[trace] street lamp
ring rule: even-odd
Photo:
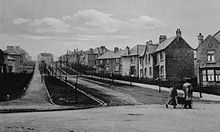
[[[198,74],[197,72],[199,79],[198,77],[199,84],[199,88],[200,98],[202,98],[202,94],[201,85],[202,81],[201,80],[201,67],[200,69],[201,60],[197,60],[198,68],[198,72],[197,70]]]

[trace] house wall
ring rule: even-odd
[[[212,81],[214,82],[209,81],[203,82],[202,79],[202,70],[220,70],[220,42],[219,42],[214,38],[210,35],[203,41],[204,42],[200,44],[197,49],[197,71],[199,71],[197,75],[198,83],[198,84],[203,87],[207,87],[211,86],[212,87],[216,87],[216,86],[220,87],[220,82],[218,81]],[[215,61],[212,63],[208,62],[207,59],[207,51],[211,51],[212,50],[214,51],[214,55]],[[202,82],[201,85],[200,84],[200,82]],[[200,67],[200,72],[199,70]]]
[[[94,67],[95,65],[95,60],[97,59],[98,55],[96,54],[86,54],[86,65],[90,67]]]
[[[201,64],[200,62],[200,67],[220,67],[220,43],[211,36],[209,36],[202,42],[204,43],[200,44],[197,50],[197,60],[200,60]],[[215,63],[207,63],[207,51],[209,50],[214,50],[215,52],[214,56],[215,58]]]
[[[131,67],[134,67],[135,71],[135,73],[131,76],[138,77],[139,77],[139,57],[137,56],[123,56],[122,59],[122,75],[125,76],[129,76],[129,74]],[[132,59],[133,61],[130,60]]]
[[[169,80],[174,80],[172,79],[178,80],[182,80],[185,78],[191,78],[195,77],[194,70],[194,52],[192,48],[186,43],[184,39],[180,38],[178,39],[180,40],[175,39],[165,50],[166,56],[166,79]]]
[[[20,55],[12,55],[10,54],[9,56],[15,59],[15,62],[14,67],[15,65],[14,71],[16,72],[20,72],[20,68],[22,61],[22,56]]]
[[[129,74],[131,63],[131,57],[129,57],[125,56],[127,57],[122,57],[122,75],[125,76],[129,76]]]
[[[96,72],[100,73],[104,70],[104,73],[109,74],[121,75],[122,73],[122,63],[121,58],[117,58],[120,60],[118,61],[120,62],[116,63],[116,58],[113,58],[109,59],[102,59],[96,60],[97,65],[96,67]],[[98,65],[102,63],[99,61],[102,61],[103,66],[104,64],[104,69],[99,67]],[[118,67],[118,70],[116,70],[116,67]]]
[[[153,58],[151,54],[146,54],[145,56],[141,58],[143,61],[142,65],[141,66],[139,61],[139,68],[142,68],[143,72],[143,76],[142,77],[145,78],[151,78],[152,80],[153,76]],[[151,68],[151,75],[150,72],[150,66]],[[150,60],[149,62],[149,58],[150,56]],[[140,75],[139,73],[139,77],[141,77]]]
[[[166,80],[167,76],[166,71],[166,55],[165,51],[159,51],[161,52],[157,52],[155,57],[157,57],[155,59],[156,63],[155,61],[155,66],[154,70],[158,72],[155,72],[158,74],[154,77],[156,78],[160,78],[162,80]],[[161,68],[163,68],[163,73],[161,73]],[[163,59],[161,56],[162,53]]]

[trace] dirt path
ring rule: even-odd
[[[42,82],[41,84],[40,74],[38,68],[38,64],[36,64],[34,74],[32,79],[26,92],[24,96],[18,99],[9,101],[0,102],[0,109],[28,109],[43,108],[45,109],[57,107],[57,106],[52,105],[48,100],[48,98],[46,88],[44,84]]]

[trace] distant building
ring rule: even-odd
[[[17,61],[13,58],[9,56],[7,56],[7,67],[8,65],[7,71],[10,72],[16,72],[16,68],[15,70],[16,66],[15,68],[16,62]]]
[[[47,65],[51,65],[51,64],[54,60],[54,55],[50,53],[40,53],[38,56],[38,62],[40,63],[44,61]]]
[[[147,45],[143,45],[139,44],[137,45],[131,49],[128,47],[126,47],[126,51],[124,55],[122,57],[122,74],[123,76],[127,76],[131,75],[133,77],[139,77],[139,57],[144,50],[145,50],[146,46]]]
[[[153,63],[154,61],[153,68],[153,75],[155,79],[168,80],[182,80],[185,78],[191,78],[195,77],[194,70],[194,49],[182,38],[180,29],[177,29],[176,34],[175,36],[167,39],[166,39],[165,35],[161,40],[161,36],[159,39],[159,45],[155,50],[152,55],[153,55]]]
[[[97,58],[104,54],[105,53],[109,51],[105,46],[102,46],[98,47],[94,49],[91,48],[85,52],[85,56],[83,65],[84,64],[86,66],[95,68],[96,63],[95,65],[95,63]]]
[[[8,55],[9,56],[15,59],[15,72],[20,72],[21,70],[21,66],[24,61],[24,58],[23,58],[21,53],[13,46],[7,46],[7,49],[5,51]]]
[[[0,49],[0,74],[8,72],[7,71],[7,67],[6,69],[7,65],[7,61],[6,63],[7,59],[7,54],[3,51]]]
[[[122,73],[122,55],[125,54],[126,50],[120,50],[118,49],[120,48],[116,47],[115,46],[114,51],[108,51],[99,57],[97,58],[96,63],[96,72],[101,73],[114,74],[121,75]]]
[[[197,48],[197,72],[198,70],[197,77],[199,86],[202,87],[206,88],[209,87],[220,88],[220,31],[219,31],[214,35],[208,35],[203,41],[203,35],[200,33],[199,32],[198,39],[198,44],[199,44]]]

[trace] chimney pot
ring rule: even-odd
[[[153,42],[154,41],[150,40],[149,39],[148,44],[153,44]]]
[[[178,28],[176,32],[176,37],[181,37],[181,30]]]
[[[203,41],[203,36],[200,32],[198,36],[197,35],[198,39],[198,45],[200,45]]]
[[[119,48],[117,47],[114,48],[114,53],[117,53],[119,50]]]
[[[160,35],[159,40],[159,44],[166,40],[167,39],[166,35]]]

